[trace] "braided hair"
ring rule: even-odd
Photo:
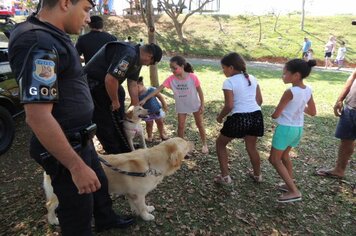
[[[248,72],[247,74],[246,63],[241,55],[235,52],[233,52],[224,56],[221,60],[221,64],[225,66],[231,66],[237,71],[239,71],[243,73],[248,82],[248,85],[251,86],[251,82],[249,76]]]

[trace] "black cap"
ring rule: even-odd
[[[94,1],[92,0],[88,0],[92,5],[94,8],[96,4],[95,5],[95,0]]]
[[[153,43],[151,43],[150,46],[152,53],[154,61],[154,64],[160,61],[162,57],[162,49],[157,45]]]

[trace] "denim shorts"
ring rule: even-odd
[[[296,127],[290,126],[278,125],[275,130],[272,141],[272,147],[278,150],[284,150],[288,147],[296,147],[299,143],[303,134],[303,127]]]
[[[356,138],[356,110],[348,108],[345,106],[343,110],[337,125],[335,135],[336,138],[348,140],[355,140]]]

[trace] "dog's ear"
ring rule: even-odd
[[[176,144],[172,145],[169,146],[170,151],[169,149],[171,155],[170,155],[169,159],[171,166],[175,168],[180,166],[184,157],[183,153],[180,151]]]
[[[132,119],[133,117],[134,106],[130,106],[127,111],[126,113],[126,117],[129,119]]]

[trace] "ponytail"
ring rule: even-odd
[[[184,71],[186,72],[193,73],[194,71],[192,65],[190,63],[186,62],[186,64],[184,66]]]
[[[170,59],[171,64],[173,62],[175,62],[177,65],[185,67],[184,68],[184,71],[187,72],[192,73],[194,72],[193,68],[191,64],[187,62],[186,61],[182,56],[175,56]]]
[[[314,60],[305,61],[301,59],[293,59],[289,61],[285,64],[285,66],[286,70],[292,73],[300,73],[301,77],[301,79],[303,79],[309,76],[310,73],[313,66],[314,67],[316,65],[316,61]]]

